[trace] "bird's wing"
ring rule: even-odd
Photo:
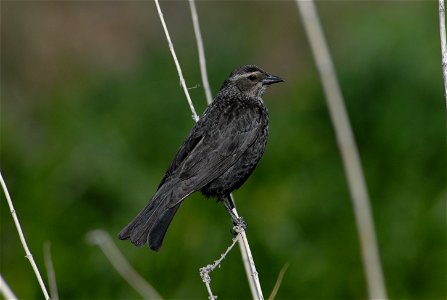
[[[239,158],[253,143],[259,135],[262,128],[262,122],[261,113],[256,106],[249,109],[245,109],[241,107],[236,108],[228,108],[219,114],[205,118],[201,123],[196,125],[177,153],[161,185],[171,176],[181,179],[180,193],[185,196],[178,198],[171,206],[175,205],[191,193],[200,189],[204,186],[218,177],[231,167]]]
[[[175,173],[179,166],[184,160],[187,156],[197,145],[203,138],[202,131],[200,130],[201,126],[202,120],[199,120],[192,129],[189,135],[184,141],[180,147],[177,152],[166,173],[162,179],[157,189],[158,191],[161,186],[165,183],[167,179],[171,177],[171,175]]]

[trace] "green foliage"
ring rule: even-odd
[[[7,2],[2,5],[2,53],[1,169],[9,187],[19,217],[33,254],[43,274],[43,241],[51,241],[58,286],[62,299],[101,298],[139,298],[138,294],[123,281],[97,247],[88,244],[84,237],[89,230],[102,227],[113,236],[133,217],[153,193],[172,157],[193,123],[152,4],[143,2],[109,4],[74,3],[70,6]],[[269,293],[283,264],[290,264],[276,299],[359,299],[367,296],[355,223],[344,174],[321,87],[293,2],[198,2],[207,55],[210,79],[214,93],[231,70],[240,64],[255,63],[288,80],[285,84],[272,87],[264,97],[271,115],[270,138],[264,158],[248,182],[235,194],[239,211],[248,222],[248,234],[266,297]],[[371,198],[388,291],[391,298],[445,299],[446,268],[445,217],[445,107],[443,97],[436,10],[433,3],[415,2],[382,3],[322,2],[319,6],[360,151]],[[206,291],[197,270],[216,259],[230,243],[230,219],[222,205],[196,194],[185,201],[173,222],[161,251],[156,253],[116,240],[118,245],[133,266],[166,298],[206,298]],[[40,290],[23,253],[3,196],[1,200],[1,273],[20,298],[40,298]],[[201,83],[188,6],[180,2],[164,2],[165,14],[188,85]],[[250,294],[239,255],[235,249],[213,274],[211,286],[220,299],[250,298]],[[189,90],[199,113],[206,107],[201,87]],[[90,37],[101,42],[71,48],[65,44],[75,39],[88,41]],[[51,53],[43,51],[38,41],[50,39]],[[67,12],[68,22],[62,22],[56,15],[62,11]],[[71,19],[74,23],[76,36],[69,35]],[[103,17],[85,14],[92,9]],[[111,24],[121,19],[119,30]],[[47,28],[45,22],[60,24]]]

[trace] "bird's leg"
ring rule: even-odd
[[[236,211],[234,202],[231,196],[228,196],[223,199],[224,204],[232,219],[234,225],[239,227],[240,229],[244,230],[248,227],[243,219],[243,218],[238,216]],[[234,230],[232,232],[235,236],[238,233]]]

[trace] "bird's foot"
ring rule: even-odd
[[[235,236],[236,236],[240,233],[246,230],[247,226],[247,225],[243,218],[241,217],[237,217],[239,218],[234,218],[233,221],[234,226],[231,230],[231,233]]]

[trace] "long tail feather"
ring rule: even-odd
[[[178,202],[174,199],[173,190],[174,184],[170,182],[164,184],[157,192],[152,199],[134,219],[119,233],[118,237],[122,240],[128,239],[135,245],[140,247],[148,243],[150,248],[156,251],[160,249],[167,230],[177,210],[181,203],[176,204],[174,207],[170,207],[172,204]]]
[[[152,250],[157,251],[161,248],[165,235],[170,224],[176,212],[180,205],[180,203],[175,206],[166,210],[163,214],[159,219],[157,223],[155,223],[151,230],[149,234],[148,241],[149,246]]]

